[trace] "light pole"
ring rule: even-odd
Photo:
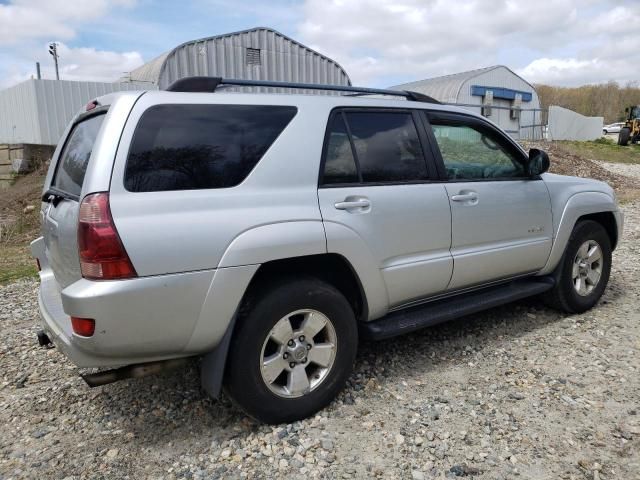
[[[56,80],[60,80],[59,75],[58,60],[59,56],[57,50],[57,42],[53,42],[49,44],[49,53],[53,56],[54,60],[56,76]]]

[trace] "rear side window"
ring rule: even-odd
[[[105,117],[104,113],[87,118],[75,125],[71,131],[64,146],[59,159],[51,186],[66,193],[79,197],[80,195],[89,160],[95,141]]]
[[[126,164],[124,183],[127,190],[137,192],[222,188],[233,187],[243,181],[295,115],[297,108],[288,106],[208,105],[160,105],[149,108],[142,116],[136,129]]]
[[[358,182],[358,174],[354,156],[342,113],[334,116],[330,129],[329,137],[328,141],[323,181],[330,184],[351,183]]]
[[[405,182],[426,180],[428,176],[424,155],[412,114],[408,112],[370,111],[372,112],[339,112],[333,116],[329,130],[322,182],[324,184]]]
[[[347,113],[347,119],[355,146],[363,182],[391,182],[423,180],[427,178],[426,164],[423,156],[422,149],[411,113],[397,113],[379,112],[363,113]]]

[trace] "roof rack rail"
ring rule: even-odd
[[[166,90],[174,92],[215,92],[218,87],[223,85],[228,86],[265,87],[332,91],[356,93],[359,94],[374,94],[396,96],[400,96],[412,101],[440,104],[438,100],[418,92],[402,90],[394,90],[363,87],[344,86],[289,82],[258,80],[236,79],[230,79],[219,77],[194,76],[180,79],[172,83]]]

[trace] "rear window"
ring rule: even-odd
[[[149,108],[143,115],[136,129],[126,164],[124,183],[127,190],[137,192],[222,188],[233,187],[243,181],[295,115],[297,108],[288,106],[208,105],[161,105]]]
[[[105,117],[103,113],[88,118],[75,125],[68,137],[60,156],[51,186],[66,193],[79,197],[81,192],[82,187],[92,149]]]

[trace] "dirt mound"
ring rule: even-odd
[[[602,167],[595,161],[568,152],[558,145],[553,143],[525,143],[525,149],[534,148],[538,148],[545,151],[549,154],[551,162],[550,172],[563,175],[569,175],[600,180],[606,182],[615,189],[616,193],[619,197],[624,199],[637,198],[640,194],[636,181],[632,178],[612,172]]]
[[[41,169],[30,174],[18,177],[10,187],[0,191],[0,244],[23,244],[35,238],[39,229],[40,222],[39,218],[40,198],[46,173],[46,170]]]

